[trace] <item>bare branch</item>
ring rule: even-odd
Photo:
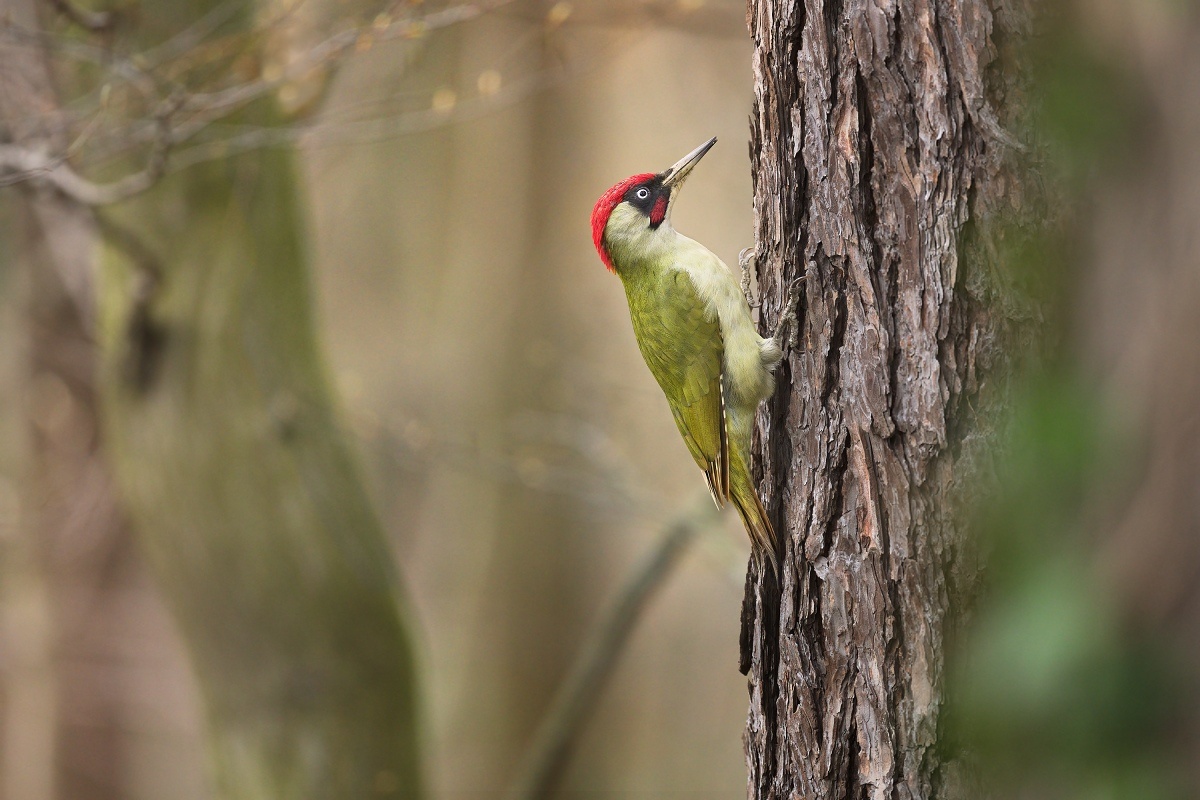
[[[43,151],[12,145],[0,145],[0,187],[25,182],[41,183],[51,186],[76,202],[88,206],[100,206],[116,203],[146,191],[160,179],[165,171],[170,138],[164,135],[153,149],[145,168],[111,183],[99,184],[82,177],[70,167],[65,158],[53,156]]]
[[[481,446],[479,436],[464,430],[437,430],[416,416],[403,420],[384,421],[367,412],[355,412],[352,407],[348,411],[347,434],[362,439],[368,447],[382,447],[382,452],[394,460],[397,468],[416,474],[426,474],[433,464],[469,473],[482,479],[513,485],[537,492],[566,496],[607,514],[616,514],[626,520],[658,521],[670,518],[670,511],[661,495],[647,490],[637,478],[636,466],[622,463],[619,454],[596,452],[616,449],[612,442],[579,442],[592,436],[582,421],[564,417],[545,426],[558,430],[536,432],[543,440],[539,441],[520,415],[512,421],[515,439],[497,446]],[[571,450],[572,458],[558,459],[537,448],[548,438]],[[576,442],[561,441],[572,437]]]
[[[594,630],[556,695],[529,748],[508,796],[510,800],[541,800],[548,797],[559,777],[586,719],[650,599],[668,576],[687,546],[697,535],[718,518],[706,496],[702,502],[667,525],[666,531],[651,553],[624,585],[617,599]]]
[[[497,92],[459,102],[449,109],[435,108],[362,119],[332,120],[236,130],[219,135],[219,122],[250,104],[315,70],[382,42],[422,37],[435,30],[470,20],[511,4],[514,0],[485,0],[463,3],[419,16],[405,10],[400,18],[383,12],[371,24],[335,33],[286,65],[242,83],[211,92],[193,92],[172,81],[164,85],[160,66],[183,47],[195,48],[236,6],[222,4],[188,28],[152,50],[127,58],[85,43],[59,39],[46,32],[23,28],[8,22],[0,24],[0,36],[56,48],[71,57],[103,65],[132,86],[144,102],[158,106],[150,119],[134,120],[129,126],[93,136],[111,88],[107,83],[100,87],[100,113],[92,116],[66,153],[45,152],[33,146],[0,148],[0,187],[29,180],[48,184],[83,204],[102,205],[121,201],[150,188],[167,172],[261,148],[284,146],[318,147],[378,141],[479,117],[508,102],[515,102],[545,87],[561,84],[582,70],[559,68],[504,84]],[[66,162],[87,139],[92,141],[90,165],[124,157],[134,146],[148,146],[151,151],[143,170],[103,185],[83,177]]]
[[[47,184],[80,203],[91,206],[112,204],[146,191],[166,173],[168,153],[180,144],[186,143],[218,121],[317,68],[347,56],[369,43],[422,37],[433,30],[468,21],[513,2],[510,0],[489,0],[485,2],[465,3],[422,15],[406,15],[398,19],[387,13],[378,15],[371,25],[335,33],[275,74],[210,93],[187,93],[178,88],[159,102],[148,131],[125,137],[126,141],[149,141],[151,151],[144,169],[108,184],[99,184],[80,175],[67,163],[66,154],[54,154],[36,146],[0,145],[0,186],[29,181]],[[5,21],[0,30],[5,36],[66,49],[75,57],[106,64],[133,85],[147,101],[160,93],[155,81],[131,59],[114,59],[111,54],[90,46],[57,41],[44,32],[25,29]],[[271,129],[254,130],[248,142],[212,143],[179,166],[186,165],[285,140],[294,141],[296,130],[278,133]],[[203,35],[226,12],[201,20],[193,29],[164,44],[162,52],[168,52]],[[70,0],[50,0],[65,5]]]
[[[48,0],[54,9],[77,25],[89,31],[98,32],[110,29],[116,22],[116,15],[111,12],[98,12],[76,6],[69,0]]]
[[[108,49],[78,39],[58,36],[48,32],[22,26],[9,19],[0,19],[0,44],[10,42],[20,46],[36,46],[82,63],[93,64],[104,69],[109,76],[113,76],[129,86],[148,104],[153,104],[161,94],[157,77],[142,67],[133,59],[118,56]],[[112,90],[112,83],[107,81],[94,91],[102,105],[104,93]],[[58,115],[71,116],[65,106],[57,111]],[[82,98],[76,98],[66,106],[77,106]]]
[[[233,17],[243,9],[244,4],[235,0],[226,0],[212,8],[199,19],[167,40],[140,54],[140,60],[151,67],[163,64],[186,53],[201,44],[204,39]]]
[[[183,110],[202,112],[192,124],[201,127],[234,111],[327,63],[335,61],[360,47],[366,36],[374,43],[418,38],[433,30],[468,21],[508,4],[513,0],[491,0],[485,3],[466,3],[421,16],[409,16],[395,20],[382,13],[371,26],[347,30],[333,35],[290,63],[277,75],[262,78],[217,92],[191,95],[184,104]]]
[[[460,102],[450,112],[432,109],[364,119],[328,121],[292,126],[250,128],[224,138],[211,139],[180,150],[171,160],[171,171],[263,148],[296,146],[307,149],[334,146],[371,143],[430,130],[478,118],[499,108],[519,101],[542,89],[561,84],[577,73],[560,68],[514,82],[492,96],[475,98]]]

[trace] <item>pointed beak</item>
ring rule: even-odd
[[[669,188],[674,189],[682,185],[693,168],[701,159],[715,144],[718,139],[714,137],[698,147],[683,158],[663,173],[663,184]]]

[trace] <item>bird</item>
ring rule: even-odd
[[[704,473],[711,496],[719,509],[729,502],[736,508],[750,538],[755,559],[766,558],[778,574],[778,547],[774,528],[758,495],[750,470],[750,448],[757,405],[774,392],[774,372],[783,357],[781,330],[771,337],[760,336],[754,324],[746,294],[725,263],[705,246],[675,230],[670,215],[686,178],[717,141],[715,136],[662,172],[636,174],[612,186],[596,201],[591,218],[594,245],[604,266],[622,280],[634,333],[641,355],[665,396],[675,422],[691,456]],[[785,318],[795,311],[791,298],[785,305]]]

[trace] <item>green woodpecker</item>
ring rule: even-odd
[[[662,173],[634,175],[610,188],[597,201],[591,218],[594,243],[603,263],[623,281],[634,331],[643,358],[665,395],[678,428],[696,464],[704,471],[710,491],[718,507],[731,500],[742,518],[756,554],[777,565],[775,533],[754,486],[749,466],[753,424],[758,404],[774,391],[773,371],[783,356],[776,338],[762,338],[755,329],[746,296],[726,265],[706,247],[674,230],[670,212],[684,182],[697,163],[716,142],[715,136]]]

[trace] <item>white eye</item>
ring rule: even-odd
[[[650,195],[650,192],[647,188],[643,187],[638,189],[635,195],[638,199],[643,200],[648,199]]]

